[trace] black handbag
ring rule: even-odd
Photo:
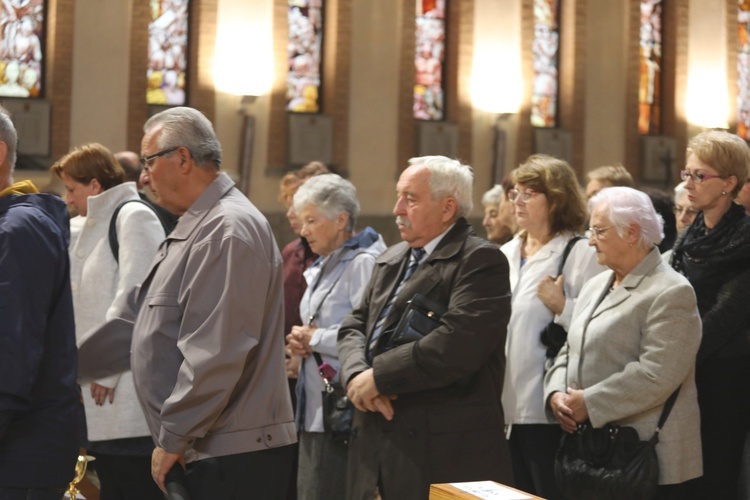
[[[420,293],[416,293],[409,302],[405,311],[395,329],[387,340],[387,348],[393,347],[413,342],[418,340],[430,333],[441,325],[441,318],[447,310],[445,306],[430,299]]]
[[[557,485],[563,495],[570,500],[648,500],[653,498],[657,492],[659,475],[658,459],[655,448],[658,441],[658,436],[672,408],[679,392],[679,387],[665,403],[656,431],[649,441],[641,441],[636,430],[631,427],[608,424],[601,428],[593,428],[589,422],[579,424],[577,432],[564,434],[555,458],[554,473]]]
[[[325,384],[325,389],[322,393],[322,410],[323,414],[324,430],[332,439],[335,443],[347,444],[351,433],[354,410],[354,406],[348,398],[345,389],[339,384],[330,382],[336,374],[336,370],[327,363],[323,362],[321,357],[317,352],[313,352],[313,355],[319,368],[319,372]]]
[[[325,388],[322,392],[322,408],[324,428],[325,433],[330,436],[335,443],[347,444],[351,433],[354,410],[354,406],[348,398],[345,390],[340,384],[332,382],[337,372],[331,365],[323,361],[319,353],[313,352],[313,356],[318,366],[318,371],[325,384]],[[317,310],[308,319],[308,325],[313,325],[323,303],[337,283],[341,276],[339,276],[328,290],[318,306]]]
[[[557,355],[567,340],[567,331],[561,326],[552,320],[542,331],[540,335],[541,343],[547,348],[546,353],[547,360],[553,360]],[[572,248],[577,241],[584,237],[576,234],[567,243],[562,255],[556,278],[563,274],[563,267]],[[549,368],[552,364],[549,362],[545,364],[545,368]]]
[[[325,432],[329,434],[334,442],[338,443],[347,444],[351,433],[354,410],[354,406],[348,398],[343,387],[338,384],[330,385],[332,390],[329,393],[328,390],[323,391],[323,412],[324,428]]]

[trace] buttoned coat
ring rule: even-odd
[[[584,399],[591,423],[596,429],[608,423],[630,426],[636,429],[642,441],[653,437],[665,401],[680,386],[679,395],[662,431],[656,448],[660,469],[659,484],[677,484],[699,476],[702,472],[700,420],[695,381],[695,360],[701,337],[701,324],[694,291],[687,280],[664,263],[656,247],[624,278],[619,286],[609,292],[614,279],[614,272],[604,272],[589,280],[579,295],[568,335],[568,342],[562,349],[545,379],[545,402],[556,391],[565,391],[567,387],[584,390]]]
[[[374,354],[372,366],[377,389],[381,394],[397,396],[393,401],[394,419],[388,422],[380,413],[356,412],[349,452],[348,499],[372,499],[380,475],[383,498],[427,499],[431,483],[483,480],[509,481],[509,459],[503,433],[503,416],[500,401],[505,363],[504,350],[506,330],[510,312],[510,295],[507,260],[497,247],[474,235],[470,225],[461,217],[406,283],[385,320],[384,330],[394,327],[405,310],[408,301],[417,291],[448,307],[441,326],[416,342]],[[366,352],[376,322],[405,269],[410,249],[404,242],[389,248],[379,257],[361,304],[343,321],[338,342],[342,381],[347,382],[370,366]]]

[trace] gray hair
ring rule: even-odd
[[[157,148],[164,149],[177,146],[182,146],[188,149],[195,162],[202,167],[207,164],[211,164],[218,169],[220,165],[222,156],[222,149],[211,123],[201,112],[195,109],[186,107],[174,107],[161,112],[148,119],[144,125],[143,130],[147,133],[155,127],[162,126],[161,132],[156,139]]]
[[[486,206],[495,205],[499,205],[502,201],[504,193],[503,185],[497,184],[492,188],[483,194],[482,200],[482,204]]]
[[[674,187],[674,200],[676,204],[680,202],[677,201],[684,195],[688,192],[686,188],[686,181],[683,181]]]
[[[353,232],[360,209],[356,189],[352,183],[336,174],[329,173],[311,177],[303,183],[294,195],[293,201],[295,210],[299,213],[306,205],[312,205],[327,219],[332,220],[344,213],[348,214],[348,220],[346,228],[346,232]]]
[[[409,159],[409,165],[423,165],[430,173],[429,187],[433,200],[439,200],[449,196],[454,198],[457,203],[457,217],[463,217],[469,214],[473,207],[472,193],[473,177],[472,168],[467,165],[463,165],[459,161],[442,156],[424,156]]]
[[[7,145],[7,160],[10,167],[10,172],[11,174],[14,170],[17,158],[17,143],[18,139],[17,132],[8,112],[4,107],[0,106],[0,140]]]
[[[620,236],[624,235],[629,225],[634,223],[640,227],[640,235],[638,245],[645,248],[650,248],[660,243],[664,237],[664,220],[656,211],[650,198],[646,193],[629,187],[620,186],[604,188],[589,200],[588,204],[589,212],[593,213],[594,209],[604,204],[610,220]]]

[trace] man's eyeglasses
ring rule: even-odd
[[[591,237],[598,240],[600,238],[601,234],[607,230],[612,228],[613,226],[604,227],[600,227],[592,226],[588,228]]]
[[[510,190],[508,194],[508,198],[511,202],[515,202],[517,199],[525,203],[538,194],[540,194],[539,192],[532,189],[529,189],[525,191],[520,191],[514,188],[514,189]]]
[[[141,164],[147,172],[150,171],[151,163],[157,158],[173,152],[177,150],[181,146],[176,146],[158,152],[148,156],[141,157],[140,162]]]
[[[687,170],[683,170],[679,173],[682,180],[687,181],[690,179],[696,184],[701,184],[705,180],[713,178],[720,178],[723,176],[719,175],[711,174],[699,172],[692,173]]]

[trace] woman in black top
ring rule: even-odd
[[[745,217],[744,208],[732,202],[750,172],[750,147],[736,135],[720,131],[707,131],[693,138],[688,145],[686,167],[680,174],[686,185],[690,206],[700,212],[692,224],[676,241],[670,264],[689,279],[695,290],[703,326],[703,335],[696,362],[696,379],[701,417],[701,432],[704,468],[704,475],[692,490],[692,498],[736,498],[741,459],[747,425],[750,417],[750,346],[747,335],[750,322],[750,218]]]

